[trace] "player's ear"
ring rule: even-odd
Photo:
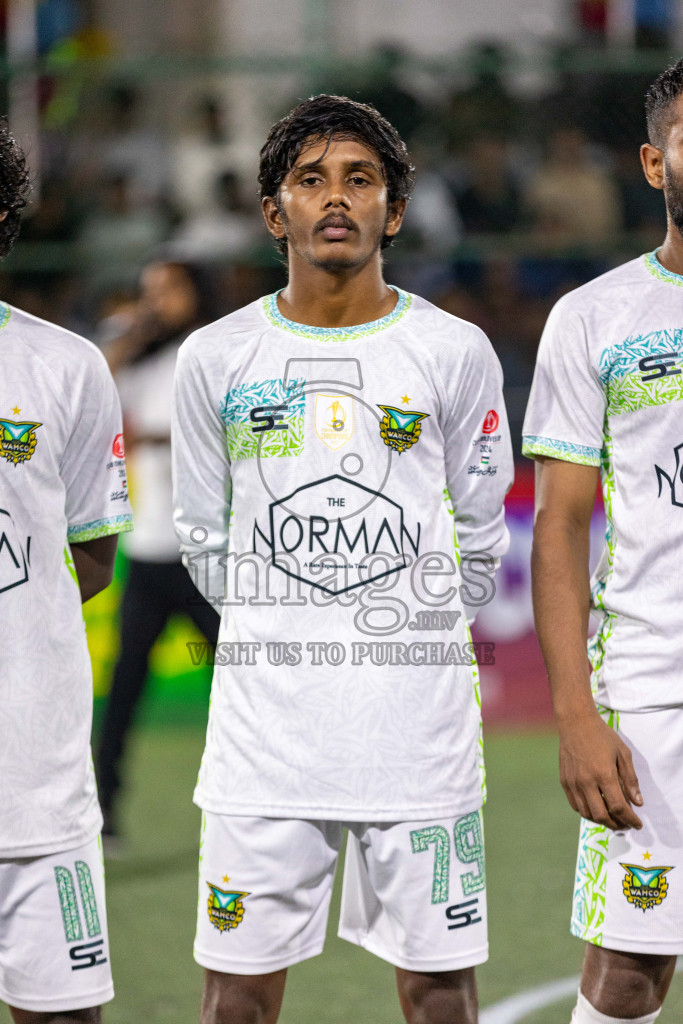
[[[641,162],[646,179],[651,186],[657,189],[663,189],[664,185],[664,151],[650,143],[646,143],[641,146],[640,153]]]
[[[388,209],[388,217],[385,229],[385,235],[390,236],[397,234],[401,226],[406,209],[407,201],[403,199],[390,203]]]
[[[277,201],[275,197],[266,196],[262,200],[262,212],[268,230],[274,238],[279,239],[284,238],[286,233],[281,212]]]
[[[7,216],[9,211],[5,210],[1,210],[3,211],[0,211],[0,222],[4,220]]]

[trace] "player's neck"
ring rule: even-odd
[[[683,275],[683,238],[677,227],[671,221],[668,226],[667,234],[664,242],[657,252],[657,258],[662,266],[667,270],[679,275]]]
[[[309,266],[301,267],[290,265],[290,281],[278,297],[279,312],[294,322],[319,327],[345,327],[368,323],[388,315],[393,309],[397,300],[396,292],[388,287],[383,278],[379,260],[360,268],[335,273]]]

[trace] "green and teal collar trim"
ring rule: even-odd
[[[673,284],[683,288],[683,276],[670,271],[662,266],[657,257],[658,249],[644,255],[644,259],[648,270],[651,275],[659,280]]]
[[[4,329],[9,322],[11,315],[11,310],[9,306],[4,302],[0,301],[0,331]]]
[[[280,311],[277,302],[279,291],[263,298],[263,306],[266,317],[273,325],[302,337],[320,341],[338,342],[360,339],[379,332],[395,324],[405,315],[412,303],[411,295],[392,285],[391,288],[398,294],[398,300],[393,310],[387,315],[374,321],[360,325],[340,327],[318,327],[301,324],[284,317]]]

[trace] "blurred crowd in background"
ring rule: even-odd
[[[262,133],[300,98],[325,90],[373,103],[401,131],[417,167],[417,184],[398,243],[387,253],[388,279],[483,327],[503,362],[513,432],[517,444],[538,341],[550,306],[564,292],[631,256],[655,247],[665,234],[663,196],[646,186],[637,151],[646,136],[642,102],[647,85],[669,61],[665,26],[654,23],[639,32],[650,62],[621,65],[595,59],[601,48],[600,3],[585,3],[583,36],[548,49],[536,89],[515,88],[515,54],[500,43],[481,43],[453,56],[449,70],[430,68],[405,49],[386,43],[357,61],[334,65],[334,72],[301,73],[298,89],[289,96],[274,90]],[[118,78],[110,64],[107,76],[47,75],[41,82],[40,188],[24,224],[21,242],[1,273],[1,293],[7,301],[103,343],[126,331],[140,301],[140,270],[157,259],[195,263],[203,268],[209,306],[218,316],[284,284],[284,270],[265,232],[256,195],[257,151],[251,153],[251,171],[236,150],[229,103],[218,85],[192,94],[179,112],[172,79],[166,85],[175,116],[164,121],[150,100],[149,81]],[[95,55],[100,44],[91,31],[72,36]],[[66,45],[47,36],[42,48]]]

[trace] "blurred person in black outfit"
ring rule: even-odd
[[[172,384],[178,348],[189,333],[216,317],[209,307],[208,290],[197,268],[189,263],[151,262],[142,272],[140,300],[113,321],[118,333],[103,349],[119,387],[134,476],[135,535],[124,549],[129,559],[129,574],[122,601],[120,650],[102,728],[97,763],[100,800],[104,817],[103,835],[110,848],[117,835],[116,807],[126,737],[146,681],[151,650],[172,615],[180,613],[188,615],[209,643],[216,643],[220,617],[195,588],[181,562],[172,520],[170,427]],[[128,322],[122,334],[122,318]]]

